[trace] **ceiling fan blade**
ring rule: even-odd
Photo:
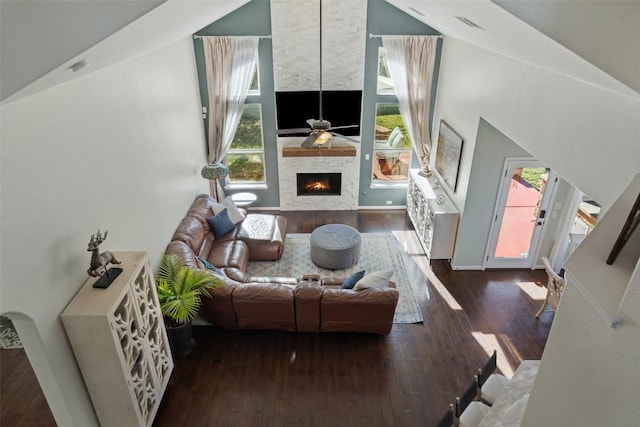
[[[358,143],[362,142],[358,139],[356,139],[352,137],[343,135],[338,133],[332,132],[328,132],[335,136],[341,138],[345,139],[352,142]]]
[[[360,126],[356,124],[357,125],[349,125],[341,126],[331,127],[331,130],[340,129],[356,128]]]
[[[317,132],[313,132],[310,136],[305,139],[301,145],[301,146],[305,148],[309,148],[314,145],[320,134]]]
[[[307,122],[309,126],[313,128],[314,124],[317,120],[315,119],[308,119],[307,121],[306,119],[306,124]]]
[[[313,130],[309,128],[295,128],[291,129],[285,129],[277,130],[277,134],[280,135],[298,134],[301,133],[308,133]]]

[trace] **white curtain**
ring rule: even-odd
[[[208,115],[209,121],[208,135],[209,163],[221,162],[225,156],[231,144],[237,128],[252,79],[258,56],[258,37],[202,37],[205,56],[209,105]]]
[[[393,82],[401,114],[406,125],[415,151],[418,156],[423,167],[429,164],[429,155],[431,148],[431,139],[429,128],[430,102],[437,42],[437,36],[382,36],[382,41],[385,52],[390,75]]]

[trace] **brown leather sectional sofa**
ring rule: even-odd
[[[203,268],[197,257],[203,258],[224,272],[224,285],[210,292],[211,298],[203,298],[200,316],[219,327],[230,329],[274,329],[304,332],[363,332],[385,334],[390,332],[399,294],[393,283],[389,287],[358,290],[340,289],[342,279],[323,279],[313,275],[294,278],[251,277],[246,272],[249,260],[278,260],[282,257],[286,236],[286,218],[279,215],[250,214],[231,231],[217,238],[210,230],[207,218],[213,215],[211,207],[215,202],[210,196],[203,194],[197,197],[178,227],[166,250],[166,254],[175,254],[183,258],[188,266],[195,269]]]

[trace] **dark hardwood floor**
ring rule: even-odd
[[[19,426],[56,426],[53,416],[45,399],[34,372],[23,349],[0,349],[0,427]]]
[[[540,359],[553,317],[549,311],[536,320],[534,316],[545,295],[545,271],[513,270],[461,272],[451,270],[447,261],[433,261],[429,267],[404,212],[395,211],[322,212],[282,212],[288,219],[289,233],[306,233],[325,223],[346,223],[364,232],[391,231],[403,242],[414,263],[408,267],[411,278],[424,283],[424,293],[418,296],[424,319],[424,324],[395,324],[389,336],[358,334],[309,334],[274,331],[229,331],[207,326],[193,327],[198,346],[191,354],[176,359],[175,371],[153,426],[432,426],[458,394],[470,383],[477,368],[483,364],[492,350],[498,349],[499,369],[509,376],[523,359]],[[27,358],[5,358],[2,349],[2,408],[0,425],[55,425],[50,417],[16,418],[15,414],[30,412],[31,402],[43,398],[36,383],[28,386],[27,398],[4,388],[6,384],[20,382],[29,375],[15,367]]]

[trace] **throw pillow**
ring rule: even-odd
[[[205,259],[201,257],[197,257],[198,261],[203,265],[203,268],[205,268],[211,271],[215,274],[222,277],[226,277],[226,275],[223,270],[220,269],[214,265],[209,262]]]
[[[365,276],[355,284],[354,289],[380,288],[387,287],[391,278],[393,274],[393,270],[389,270],[385,271],[381,271],[370,274]]]
[[[215,236],[219,237],[234,229],[235,225],[230,219],[226,209],[224,209],[212,217],[206,218]]]
[[[388,137],[389,147],[394,147],[396,143],[397,145],[398,139],[398,138],[402,138],[403,136],[401,129],[397,126],[391,131],[391,132]]]
[[[393,137],[393,138],[389,140],[389,146],[393,148],[395,148],[399,146],[402,142],[404,140],[404,136],[401,132],[397,134]]]
[[[353,288],[358,281],[364,277],[365,271],[366,270],[362,270],[355,273],[354,273],[344,280],[341,287],[343,289],[353,289]]]
[[[226,208],[228,215],[230,219],[235,225],[244,220],[245,216],[238,208],[230,197],[226,197],[221,203],[214,203],[211,207],[215,215],[217,214]]]

